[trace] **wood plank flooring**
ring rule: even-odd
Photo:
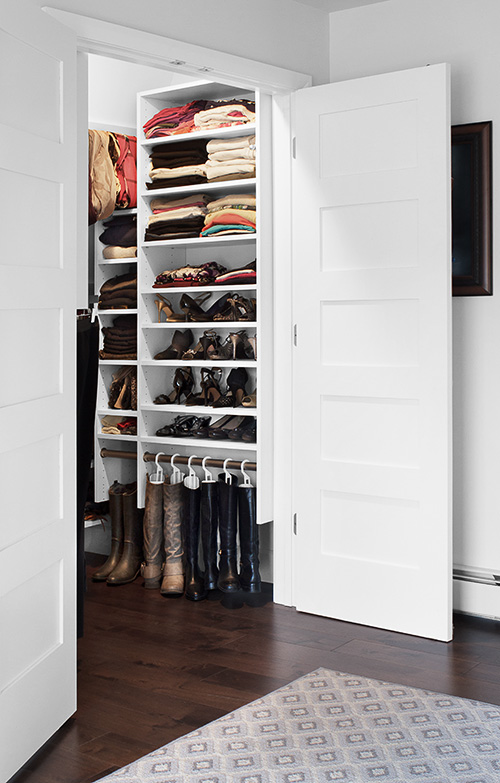
[[[113,588],[89,581],[85,607],[85,637],[79,641],[78,664],[78,711],[13,779],[10,783],[89,783],[176,738],[320,666],[500,704],[500,623],[456,616],[454,642],[446,644],[302,614],[272,602],[270,590],[254,598],[241,594],[231,600],[216,592],[210,599],[196,604],[184,599],[164,599],[157,592],[143,590],[140,578],[133,584]]]

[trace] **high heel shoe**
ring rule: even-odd
[[[213,426],[208,428],[208,437],[214,439],[227,439],[230,435],[231,432],[239,428],[243,424],[245,417],[241,416],[230,416],[228,421],[227,421],[221,426]]]
[[[213,404],[213,408],[234,407],[238,406],[245,395],[245,384],[248,379],[248,374],[245,368],[239,367],[231,370],[227,379],[227,390],[225,394],[217,399]]]
[[[184,394],[187,400],[191,394],[194,384],[194,380],[191,368],[178,368],[175,373],[173,383],[173,389],[169,395],[163,394],[160,395],[153,400],[154,404],[180,404],[182,394]]]
[[[206,330],[193,350],[191,349],[185,352],[182,357],[183,360],[214,360],[216,361],[224,357],[220,356],[220,340],[217,334],[211,330]]]
[[[247,395],[242,399],[241,404],[243,407],[256,407],[256,389],[252,394],[248,395]]]
[[[169,300],[158,294],[154,301],[157,307],[158,313],[158,323],[162,322],[161,321],[161,316],[162,312],[165,312],[167,322],[180,322],[186,320],[185,316],[174,312],[171,302]]]
[[[209,357],[215,361],[228,360],[247,359],[248,357],[245,347],[248,343],[246,332],[243,331],[239,332],[230,332],[225,341],[220,347],[217,353]]]
[[[232,317],[234,321],[256,321],[256,302],[255,298],[250,300],[236,295],[228,300],[231,308]]]
[[[180,358],[186,351],[193,342],[193,335],[190,329],[188,329],[183,332],[179,330],[175,330],[171,344],[168,348],[154,356],[154,360],[175,359]]]
[[[257,360],[257,340],[256,335],[252,337],[246,337],[246,341],[244,341],[244,348],[247,358],[253,360]]]
[[[228,438],[232,440],[243,440],[249,442],[254,442],[256,434],[255,421],[255,417],[240,417],[244,420],[236,427],[230,428],[228,432]]]
[[[201,405],[206,406],[211,405],[215,405],[216,401],[222,396],[219,383],[222,375],[222,370],[219,368],[203,368],[201,371],[201,394],[196,396],[192,394],[186,401],[186,405],[190,406],[195,405]]]
[[[183,294],[180,301],[180,307],[183,311],[184,315],[184,320],[193,321],[201,321],[212,320],[206,317],[206,313],[200,306],[212,295],[209,293],[203,293],[193,297],[188,294]]]

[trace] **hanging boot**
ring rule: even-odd
[[[206,598],[206,592],[204,578],[199,568],[198,559],[200,527],[200,494],[199,483],[197,479],[198,487],[194,488],[186,484],[185,480],[184,505],[184,534],[186,567],[185,580],[185,597],[191,600],[196,601]]]
[[[126,584],[135,580],[140,572],[142,560],[142,548],[143,538],[142,521],[137,508],[137,487],[135,482],[126,487],[122,497],[123,517],[123,554],[118,564],[106,580],[108,585],[112,586]]]
[[[231,482],[226,484],[224,472],[218,476],[219,500],[219,530],[220,542],[218,588],[224,592],[234,592],[240,589],[240,585],[236,563],[237,531],[237,477],[230,474]]]
[[[219,513],[218,506],[218,482],[206,480],[201,482],[201,535],[203,556],[205,573],[205,590],[217,590],[218,571],[217,566],[217,537],[218,517]]]
[[[184,595],[184,554],[182,532],[184,493],[185,489],[182,481],[172,485],[167,477],[163,486],[163,518],[165,562],[160,593],[165,596]]]
[[[261,582],[259,570],[259,545],[258,528],[256,522],[256,488],[249,484],[244,484],[237,487],[238,497],[239,531],[240,549],[240,577],[241,589],[255,593],[261,591]]]
[[[101,567],[92,576],[92,581],[99,582],[106,581],[108,577],[118,564],[122,555],[123,549],[123,525],[122,502],[122,495],[124,488],[117,480],[109,489],[109,511],[111,519],[111,549],[109,557]]]
[[[148,589],[160,589],[163,565],[163,483],[152,483],[148,475],[146,486],[144,518],[143,523],[143,539],[144,561],[142,572],[144,579],[144,587]]]

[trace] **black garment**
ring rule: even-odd
[[[83,610],[85,587],[84,510],[88,491],[91,461],[93,452],[93,425],[95,414],[97,386],[99,330],[97,321],[92,324],[88,318],[77,321],[77,488],[76,511],[77,537],[77,636],[83,636],[84,622]]]
[[[206,176],[196,175],[185,175],[187,176],[173,178],[157,179],[153,182],[146,182],[146,187],[150,190],[168,188],[186,186],[205,183],[207,182]]]

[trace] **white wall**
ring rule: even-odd
[[[440,62],[450,62],[452,78],[451,107],[452,124],[493,120],[493,184],[500,182],[500,155],[494,153],[500,141],[500,91],[498,81],[500,69],[500,0],[388,0],[379,4],[330,14],[331,81],[335,81]],[[493,297],[466,297],[453,299],[454,379],[454,560],[456,564],[500,572],[500,278]],[[500,236],[500,216],[495,209],[493,227],[494,239]],[[494,285],[497,253],[494,242]]]
[[[183,41],[312,75],[316,83],[328,82],[328,15],[326,11],[306,6],[292,0],[220,0],[211,3],[204,0],[97,0],[30,0],[35,6],[42,7],[46,5]]]
[[[122,128],[136,129],[136,97],[138,92],[165,87],[178,83],[192,81],[192,77],[171,73],[164,70],[105,57],[89,54],[87,59],[88,63],[88,107],[89,127],[104,127],[110,130]]]

